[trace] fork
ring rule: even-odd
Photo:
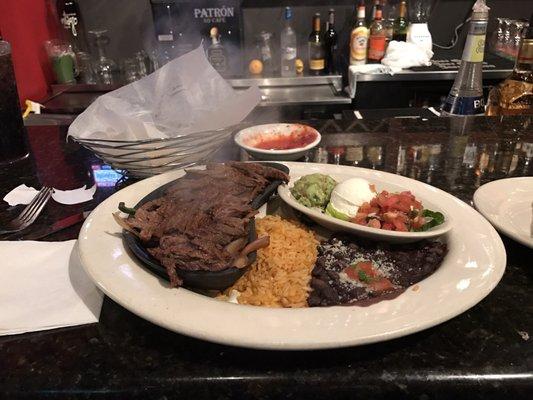
[[[52,188],[48,187],[43,187],[27,206],[22,211],[17,217],[8,222],[7,226],[0,227],[0,234],[16,232],[23,230],[33,223],[40,214],[52,195]]]

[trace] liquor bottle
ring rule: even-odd
[[[368,44],[369,30],[366,26],[365,21],[365,4],[364,0],[361,0],[358,5],[357,12],[357,21],[354,28],[351,32],[350,43],[350,65],[360,65],[366,63],[367,51]]]
[[[486,33],[488,21],[489,9],[486,5],[484,0],[477,0],[474,5],[467,38],[463,52],[461,64],[451,90],[447,97],[442,109],[441,115],[445,116],[454,115],[482,115],[485,113],[482,83],[482,68]]]
[[[375,19],[377,8],[380,7],[380,0],[375,0],[373,5],[372,8],[369,23],[368,21],[368,25],[371,25],[372,23]]]
[[[227,58],[227,54],[225,50],[220,41],[217,27],[212,27],[210,30],[210,35],[212,43],[207,50],[207,57],[212,66],[220,73],[224,73],[228,70]]]
[[[74,0],[62,0],[57,3],[57,8],[60,21],[65,31],[68,40],[72,46],[74,52],[86,52],[88,48],[83,23],[77,2]]]
[[[406,41],[407,28],[408,24],[406,17],[407,12],[407,8],[406,1],[402,0],[399,7],[399,16],[395,19],[393,27],[393,40],[398,41]]]
[[[518,54],[513,71],[507,79],[497,87],[492,89],[489,95],[489,103],[487,109],[487,115],[513,115],[520,114],[533,115],[533,13],[529,22],[529,28],[522,39]]]
[[[337,40],[338,40],[337,33],[334,28],[335,11],[332,9],[330,9],[325,33],[324,34],[324,38],[326,58],[326,72],[330,74],[335,74],[337,71],[336,64]]]
[[[368,51],[368,63],[379,63],[384,56],[386,47],[386,34],[382,20],[382,11],[381,6],[377,5],[375,18],[370,27],[370,31]]]
[[[313,29],[310,33],[308,43],[308,48],[309,70],[310,74],[318,75],[324,72],[325,68],[325,51],[323,39],[321,33],[320,13],[316,13],[313,18]]]
[[[286,6],[284,15],[285,21],[285,26],[281,33],[280,45],[281,51],[281,75],[284,77],[292,77],[296,76],[296,69],[295,64],[297,53],[297,41],[296,34],[292,26],[292,9]]]

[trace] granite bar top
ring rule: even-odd
[[[506,274],[493,292],[477,305],[449,321],[428,330],[387,342],[335,350],[286,352],[250,350],[209,343],[168,331],[134,315],[106,297],[98,324],[0,337],[0,398],[103,399],[209,399],[254,398],[350,399],[374,397],[420,399],[467,399],[533,398],[533,251],[503,236],[508,259]],[[331,120],[306,121],[324,134],[321,144],[302,161],[335,163],[373,168],[405,175],[437,186],[471,204],[473,192],[483,183],[509,176],[533,176],[533,126],[531,117],[495,118],[480,117],[463,124],[451,119]],[[96,183],[98,187],[94,201],[68,206],[50,203],[31,231],[44,231],[50,223],[83,210],[90,210],[121,187],[137,180],[118,176],[87,150],[66,139],[66,127],[51,125],[27,127],[31,153],[29,159],[0,168],[0,198],[20,183],[36,186],[51,185],[60,189],[71,189]],[[218,160],[251,159],[229,140],[214,158]],[[76,238],[80,228],[79,224],[42,240],[63,240]],[[0,201],[0,219],[8,218],[19,210]]]

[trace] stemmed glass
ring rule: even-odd
[[[98,82],[104,84],[113,84],[117,83],[119,69],[115,61],[108,57],[106,53],[106,48],[109,43],[109,38],[106,36],[107,30],[92,30],[88,33],[94,36],[94,43],[96,48],[97,58],[95,65],[95,71],[98,78]]]

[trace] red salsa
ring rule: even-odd
[[[255,142],[249,145],[255,148],[269,150],[283,150],[294,149],[304,147],[312,143],[317,137],[317,133],[305,127],[294,131],[287,135],[272,136],[260,138]]]

